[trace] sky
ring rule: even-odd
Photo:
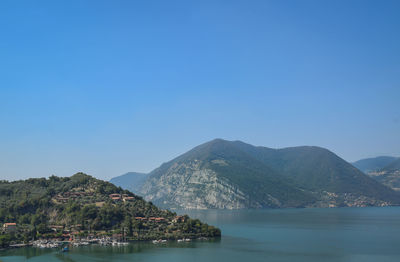
[[[108,179],[130,171],[147,172],[200,144],[216,138],[239,140],[252,144],[276,148],[305,145],[313,145],[327,148],[348,161],[383,155],[400,156],[400,1],[339,1],[302,0],[274,1],[119,1],[82,0],[54,1],[0,1],[0,179],[15,180],[31,177],[68,176],[81,171],[102,179]]]

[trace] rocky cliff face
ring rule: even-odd
[[[161,206],[165,206],[177,208],[192,209],[206,209],[210,208],[225,209],[238,209],[247,207],[250,201],[247,195],[243,193],[240,189],[225,179],[219,178],[214,170],[208,169],[201,169],[202,161],[195,160],[190,162],[181,164],[173,164],[161,177],[148,179],[143,186],[140,193],[146,196],[146,199]],[[257,207],[257,203],[252,204]]]
[[[200,161],[194,161],[189,163],[172,165],[161,177],[148,179],[140,191],[146,199],[162,207],[181,209],[232,209],[255,208],[261,208],[272,204],[273,207],[286,207],[279,199],[269,195],[266,200],[258,199],[258,201],[251,200],[251,196],[241,191],[238,187],[228,180],[223,178],[218,177],[217,173],[210,169],[201,169],[202,165]],[[357,194],[349,193],[337,193],[324,191],[320,192],[309,192],[316,196],[316,201],[303,206],[306,207],[317,207],[321,208],[334,207],[355,207],[378,206],[387,206],[393,203],[375,198]]]
[[[184,209],[207,209],[211,208],[222,209],[264,208],[306,207],[382,206],[400,204],[400,194],[372,179],[339,157],[328,150],[316,147],[299,147],[283,149],[273,149],[262,147],[255,147],[239,141],[234,142],[217,139],[201,145],[178,157],[164,164],[149,174],[139,192],[146,199],[162,207]]]

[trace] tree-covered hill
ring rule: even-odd
[[[303,146],[278,149],[273,149],[262,147],[256,147],[240,142],[234,142],[243,150],[255,158],[261,161],[287,178],[291,179],[298,187],[315,192],[324,191],[339,194],[349,193],[394,202],[400,201],[399,195],[380,183],[378,183],[332,152],[324,148],[313,146]]]
[[[5,181],[0,181],[0,223],[17,223],[17,231],[12,233],[12,240],[27,240],[45,237],[63,237],[67,238],[76,236],[124,234],[127,238],[133,240],[168,239],[203,237],[212,237],[220,235],[220,230],[186,216],[181,217],[167,210],[161,210],[151,203],[132,193],[108,182],[102,181],[82,173],[78,173],[70,177],[59,177],[53,176],[48,179],[43,178],[23,180],[11,182]],[[0,245],[5,236],[10,237],[10,233],[0,237]]]

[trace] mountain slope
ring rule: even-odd
[[[288,181],[280,178],[279,174],[267,166],[234,147],[233,145],[222,140],[215,140],[199,146],[160,167],[149,174],[149,178],[145,183],[141,191],[148,199],[161,206],[167,206],[191,208],[238,208],[251,207],[255,208],[266,207],[295,207],[307,205],[315,200],[313,196],[295,187]]]
[[[379,182],[393,189],[393,190],[400,191],[400,159],[397,159],[389,164],[383,168],[375,171],[370,172],[367,174]]]
[[[220,139],[216,139],[197,147],[169,162],[162,165],[150,174],[140,191],[147,199],[162,206],[182,208],[254,208],[277,207],[334,206],[355,206],[396,204],[400,202],[399,196],[390,189],[373,180],[345,161],[326,149],[315,147],[299,147],[280,149],[272,149],[264,147],[257,147],[238,141],[231,142]]]
[[[387,172],[400,170],[400,158],[398,158],[398,159],[392,162],[383,168],[383,170],[387,171]]]
[[[379,157],[367,159],[363,159],[358,161],[352,164],[364,172],[369,176],[375,180],[391,188],[396,191],[400,191],[400,158],[382,156],[384,157]]]
[[[352,164],[357,168],[365,173],[369,173],[370,172],[379,170],[385,167],[391,163],[398,159],[399,158],[388,156],[379,156],[379,157],[363,159],[357,161],[353,163]]]
[[[353,166],[325,148],[307,146],[295,147],[272,150],[268,148],[260,147],[255,147],[239,142],[234,142],[240,144],[241,148],[265,164],[278,171],[285,176],[295,181],[298,186],[313,191],[324,191],[336,193],[350,193],[372,197],[377,197],[380,199],[389,199],[394,195],[391,191],[367,176]]]
[[[137,193],[140,189],[144,183],[147,178],[147,174],[134,172],[129,172],[125,174],[113,178],[109,181],[115,185],[128,190],[134,193]]]

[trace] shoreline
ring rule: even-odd
[[[32,247],[42,249],[54,249],[61,248],[67,246],[77,247],[84,246],[94,245],[103,246],[126,246],[132,243],[136,243],[140,242],[145,243],[162,244],[175,242],[176,243],[185,243],[195,241],[209,241],[215,239],[220,239],[221,236],[217,237],[205,237],[187,238],[167,239],[163,239],[137,240],[120,241],[120,240],[111,238],[107,239],[94,239],[90,240],[86,239],[81,239],[77,241],[51,240],[39,240],[31,241],[28,243],[22,243],[14,244],[4,248],[0,248],[0,252],[15,249],[27,247]]]

